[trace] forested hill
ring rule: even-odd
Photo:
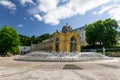
[[[32,44],[30,43],[36,44],[40,43],[44,40],[53,36],[52,34],[47,33],[42,35],[36,37],[36,36],[29,37],[24,35],[19,34],[20,40],[20,42],[21,46],[30,46]]]

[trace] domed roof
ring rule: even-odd
[[[63,26],[62,31],[64,33],[69,32],[73,31],[72,30],[71,26],[66,23],[66,24],[67,25]]]

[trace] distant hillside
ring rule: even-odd
[[[30,37],[23,35],[20,34],[20,36],[19,34],[21,46],[30,46],[32,42],[34,44],[39,44],[40,43],[44,40],[53,36],[53,34],[46,33],[46,34],[41,35],[36,37],[34,36]]]

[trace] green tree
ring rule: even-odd
[[[49,38],[53,36],[54,35],[52,35],[48,33],[41,35],[35,38],[33,42],[34,43],[38,44],[39,43],[40,43],[44,40]]]
[[[107,19],[103,21],[101,20],[99,20],[93,23],[88,25],[86,28],[86,40],[88,44],[93,45],[100,44],[98,45],[109,46],[114,46],[112,45],[116,44],[117,40],[116,42],[117,34],[117,32],[118,24],[116,20],[112,19]]]
[[[93,24],[89,24],[86,28],[86,37],[87,35],[86,39],[87,43],[91,45],[95,45],[96,40],[95,37]]]
[[[112,19],[106,19],[104,22],[104,26],[105,28],[103,40],[103,45],[107,46],[107,45],[111,46],[115,44],[116,44],[117,40],[116,41],[117,37],[117,32],[118,24],[116,20]]]
[[[23,46],[30,46],[31,44],[30,38],[28,36],[20,35],[19,34],[20,40],[20,45]]]
[[[48,33],[45,34],[41,35],[37,37],[34,36],[30,37],[22,35],[19,35],[20,39],[20,45],[23,46],[30,46],[32,42],[34,44],[39,44],[40,43],[44,40],[53,36],[54,35],[52,35]]]
[[[93,28],[94,32],[93,30],[95,37],[96,41],[94,42],[96,42],[101,45],[102,45],[104,35],[103,35],[105,30],[104,23],[104,21],[100,20],[96,21],[98,22],[93,23],[94,28],[93,26],[94,30]]]
[[[35,36],[32,36],[30,39],[31,44],[34,43],[35,44],[36,43],[36,39]]]
[[[16,31],[17,30],[13,30],[15,29],[7,26],[4,26],[4,27],[0,29],[0,52],[1,54],[5,54],[6,56],[7,52],[11,52],[13,54],[18,54],[19,53],[19,49],[20,41],[19,37]]]

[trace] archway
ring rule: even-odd
[[[70,52],[75,51],[77,51],[77,42],[75,37],[72,37],[70,40]]]
[[[59,38],[56,38],[55,43],[55,49],[57,53],[59,50]]]

